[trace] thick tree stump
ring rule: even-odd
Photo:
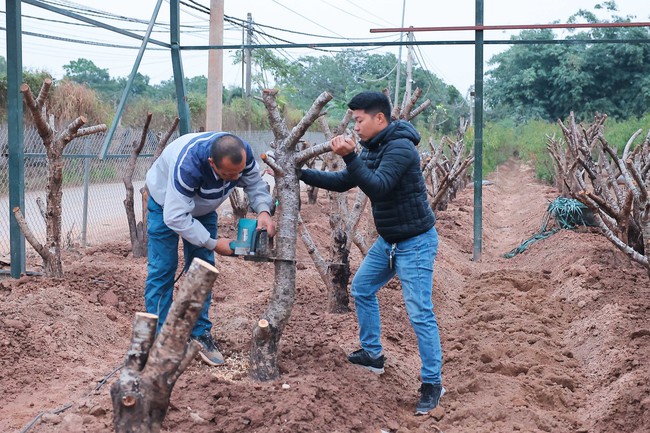
[[[160,431],[168,408],[172,390],[177,380],[197,354],[201,345],[194,341],[188,344],[191,331],[218,274],[216,268],[199,259],[194,259],[172,305],[166,321],[157,337],[155,335],[158,317],[147,313],[136,313],[131,342],[120,377],[111,388],[111,395],[113,406],[113,425],[117,433],[155,433]]]

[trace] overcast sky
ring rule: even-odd
[[[244,20],[249,11],[256,23],[313,35],[309,36],[279,31],[268,27],[263,28],[269,35],[297,43],[324,42],[398,41],[399,34],[370,34],[370,28],[401,27],[403,1],[395,0],[225,0],[225,15]],[[137,54],[137,49],[111,48],[23,35],[23,67],[48,70],[56,79],[63,75],[63,65],[80,57],[89,59],[102,68],[108,69],[112,77],[129,75]],[[593,11],[596,0],[485,0],[485,25],[566,22],[568,17],[582,8]],[[474,49],[472,45],[422,46],[416,52],[416,61],[464,94],[474,80]],[[36,19],[32,17],[71,22],[75,20],[23,3],[23,31],[63,38],[137,47],[140,42],[109,31]],[[437,0],[406,0],[404,26],[423,27],[461,25],[474,25],[474,0],[441,1]],[[150,19],[157,0],[83,0],[83,7],[109,12],[127,18]],[[181,5],[181,23],[188,26],[181,38],[181,45],[208,45],[208,15]],[[172,77],[169,50],[152,50],[146,52],[139,71],[150,77],[153,84]],[[184,51],[183,63],[186,76],[207,75],[207,51]],[[618,0],[619,15],[634,15],[637,21],[650,21],[649,0]],[[242,76],[241,69],[232,65],[233,50],[225,53],[224,81],[225,85],[241,85]],[[415,33],[416,41],[473,39],[473,32],[437,33]],[[330,55],[326,52],[305,49],[286,49],[278,53],[290,61],[305,55]],[[223,44],[241,44],[242,29],[227,22]],[[113,20],[95,18],[121,28],[143,31],[147,27],[121,19]],[[169,23],[169,2],[164,0],[157,22]],[[486,32],[485,39],[508,39],[511,33],[501,32]],[[493,45],[485,47],[485,60],[506,47]],[[170,39],[162,27],[153,37],[165,42]],[[4,30],[0,35],[2,54],[6,56],[6,36]],[[368,51],[381,53],[387,51],[398,54],[398,46]],[[74,4],[67,0],[46,0],[53,4]],[[259,43],[278,43],[262,35]],[[209,6],[211,0],[192,0],[200,5]],[[0,18],[4,28],[6,16],[3,12]],[[406,59],[405,49],[401,58]],[[3,1],[0,9],[6,9]]]

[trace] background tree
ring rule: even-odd
[[[646,43],[635,43],[616,44],[599,43],[591,44],[578,43],[574,44],[549,44],[515,45],[503,52],[492,57],[488,64],[494,68],[487,72],[486,87],[486,101],[494,119],[513,118],[518,121],[522,121],[539,118],[551,121],[568,116],[571,110],[576,110],[577,118],[587,118],[598,112],[606,112],[614,118],[638,117],[647,111],[650,104],[650,45]],[[650,28],[599,28],[586,31],[574,32],[567,39],[605,40],[614,39],[650,39]],[[630,22],[633,17],[612,16],[610,20],[599,20],[594,13],[580,9],[568,22],[585,22],[592,23],[613,22],[617,23]],[[555,33],[549,29],[522,31],[515,39],[555,40]],[[615,2],[606,2],[607,13],[613,13],[616,9]]]
[[[61,222],[63,187],[63,150],[74,138],[106,131],[106,125],[99,125],[91,127],[81,128],[87,122],[85,117],[79,116],[64,129],[57,131],[49,121],[45,107],[52,81],[46,78],[36,99],[27,84],[22,84],[20,90],[44,145],[47,155],[48,182],[47,193],[47,207],[45,212],[46,226],[46,241],[41,245],[29,228],[19,207],[14,208],[13,212],[17,222],[26,239],[43,260],[45,275],[52,277],[63,277],[63,271],[61,257]]]
[[[118,85],[115,81],[111,79],[108,69],[98,67],[93,61],[84,58],[71,61],[63,66],[65,73],[64,77],[78,83],[86,85],[108,98],[112,99],[119,100],[119,96],[117,96],[118,89]]]

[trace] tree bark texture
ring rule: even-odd
[[[46,78],[36,99],[27,84],[22,84],[20,90],[33,119],[46,151],[47,160],[48,176],[46,212],[46,242],[42,245],[32,236],[26,238],[43,259],[44,275],[52,277],[63,277],[63,270],[61,260],[61,208],[63,189],[63,150],[74,138],[106,131],[105,125],[82,128],[87,120],[82,116],[77,118],[61,131],[56,132],[47,120],[47,113],[44,109],[52,82]],[[17,214],[15,209],[13,214]]]
[[[549,137],[547,148],[553,159],[556,178],[565,188],[569,195],[586,205],[594,215],[597,224],[608,239],[634,261],[644,266],[650,275],[650,201],[648,191],[650,187],[650,131],[641,144],[633,145],[643,130],[635,132],[623,147],[622,157],[618,155],[617,147],[609,144],[604,135],[604,126],[607,116],[599,114],[595,116],[593,123],[587,127],[577,123],[572,112],[566,122],[558,121],[563,133],[564,142],[560,142],[553,137]]]
[[[143,128],[140,141],[133,143],[133,147],[123,180],[126,190],[126,197],[124,201],[128,224],[133,257],[138,258],[143,257],[147,255],[147,240],[143,222],[136,223],[134,200],[134,189],[132,179],[138,158],[145,144],[147,135],[152,118],[152,113],[148,112]]]
[[[248,197],[237,188],[234,188],[232,192],[229,197],[230,202],[233,212],[235,227],[238,225],[238,221],[242,218],[246,218],[248,211],[249,206],[249,202]]]
[[[200,348],[200,344],[194,341],[187,343],[193,327],[218,274],[216,268],[199,259],[194,259],[191,264],[173,302],[167,318],[158,336],[155,336],[158,317],[147,313],[136,313],[131,344],[127,352],[125,363],[119,378],[111,387],[111,394],[113,409],[113,425],[117,433],[155,433],[159,432],[167,412],[172,390],[177,380],[196,356]]]
[[[273,292],[263,316],[253,328],[250,356],[251,366],[250,373],[253,378],[264,381],[276,379],[280,376],[278,364],[278,350],[283,331],[290,317],[295,300],[296,248],[297,227],[300,198],[299,181],[296,170],[300,164],[296,150],[297,143],[307,129],[318,117],[322,108],[331,100],[332,96],[326,93],[320,95],[298,124],[290,132],[278,110],[275,96],[277,92],[273,90],[264,90],[263,101],[267,109],[271,126],[275,139],[273,145],[274,151],[273,155],[262,155],[265,161],[274,172],[277,194],[280,199],[276,212],[278,219],[278,228],[275,238],[276,251],[274,287]]]

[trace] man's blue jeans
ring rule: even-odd
[[[150,197],[148,201],[147,231],[148,235],[148,274],[145,287],[145,296],[146,312],[158,315],[158,325],[157,332],[159,332],[166,318],[172,303],[175,275],[178,265],[178,247],[179,235],[164,224],[163,209]],[[193,245],[183,239],[185,266],[186,271],[194,257],[199,258],[213,265],[215,264],[214,251]],[[211,329],[212,325],[208,317],[208,313],[211,300],[211,291],[210,291],[197,321],[192,331],[191,336],[198,336]],[[217,228],[217,216],[215,211],[200,217],[195,217],[210,233],[212,238],[216,238]]]
[[[432,292],[434,261],[438,246],[438,235],[435,227],[425,233],[395,244],[388,243],[381,237],[374,243],[361,265],[352,282],[351,294],[354,298],[359,326],[359,335],[362,348],[373,357],[382,355],[382,346],[380,340],[381,328],[379,306],[377,298],[377,291],[396,274],[401,281],[404,300],[409,319],[417,337],[422,366],[421,373],[422,382],[436,384],[441,384],[442,353],[437,322],[433,311]],[[391,269],[391,254],[393,265]]]

